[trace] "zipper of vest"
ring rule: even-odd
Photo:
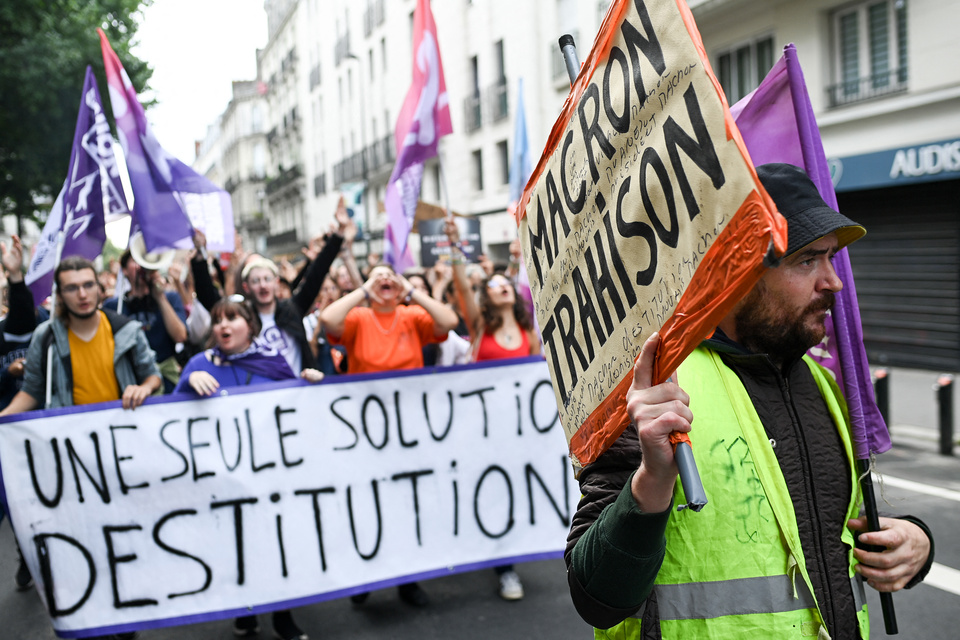
[[[803,479],[806,495],[811,496],[807,506],[811,514],[812,542],[815,546],[813,555],[816,560],[825,596],[828,602],[818,603],[823,621],[828,633],[834,627],[833,612],[832,608],[835,598],[831,588],[830,579],[824,557],[823,531],[819,521],[816,516],[816,507],[817,501],[815,488],[812,479],[813,472],[809,459],[809,455],[801,455],[805,471]],[[792,425],[797,436],[799,445],[803,454],[809,454],[809,450],[804,432],[800,423],[799,414],[793,402],[789,380],[781,374],[782,386],[791,416]],[[828,625],[825,613],[829,610],[831,621]]]

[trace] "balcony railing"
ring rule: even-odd
[[[365,149],[345,158],[334,166],[334,185],[338,186],[343,183],[362,180],[390,165],[395,159],[393,135],[388,135],[376,141]]]
[[[338,39],[335,44],[335,65],[339,67],[340,63],[350,54],[350,43],[349,32],[347,32]]]
[[[474,131],[480,128],[482,124],[481,95],[477,94],[469,96],[464,100],[464,106],[465,126],[468,132]]]
[[[878,74],[839,83],[828,87],[827,90],[829,98],[830,107],[835,107],[863,101],[887,95],[905,92],[907,88],[907,68],[891,70]]]
[[[287,169],[281,169],[280,173],[277,177],[267,181],[265,188],[266,194],[269,196],[279,191],[293,182],[302,175],[302,170],[299,164]]]
[[[488,112],[492,122],[497,122],[504,119],[509,115],[508,100],[508,88],[506,78],[501,78],[487,89]]]
[[[364,14],[364,36],[370,36],[374,29],[384,23],[385,19],[385,13],[384,0],[373,0],[368,2]]]

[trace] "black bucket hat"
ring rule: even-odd
[[[782,163],[767,163],[755,168],[761,182],[788,223],[788,245],[784,258],[809,244],[831,233],[836,233],[840,249],[864,236],[866,231],[862,226],[828,206],[819,193],[815,185],[804,170],[794,165]]]

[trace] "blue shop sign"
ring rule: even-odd
[[[835,191],[840,192],[954,179],[960,179],[960,138],[944,141],[839,158],[829,158],[829,163]]]

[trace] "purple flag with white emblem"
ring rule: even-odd
[[[154,135],[128,76],[102,30],[98,28],[113,111],[121,144],[124,152],[134,198],[131,234],[141,230],[148,251],[191,247],[194,226],[205,232],[208,250],[232,252],[234,246],[234,229],[232,209],[229,194],[164,150]]]
[[[838,207],[828,165],[794,45],[785,46],[783,57],[777,62],[757,89],[732,107],[731,111],[755,165],[776,162],[790,163],[804,168],[816,186],[825,202],[834,209]],[[827,334],[824,342],[810,351],[811,355],[834,373],[848,403],[857,458],[866,459],[873,453],[881,453],[890,449],[891,443],[888,430],[876,404],[863,342],[860,315],[848,252],[845,247],[833,259],[834,267],[844,286],[836,296],[835,306],[826,323]]]
[[[49,214],[24,279],[38,305],[51,294],[53,274],[57,261],[57,245],[62,231],[62,255],[78,255],[92,260],[100,255],[105,239],[105,216],[129,213],[119,177],[119,171],[113,149],[113,142],[92,69],[88,65],[83,89],[66,180]]]
[[[415,264],[407,242],[419,197],[424,161],[437,155],[439,138],[452,132],[448,100],[437,38],[437,31],[428,0],[418,0],[414,15],[413,43],[414,51],[413,80],[397,120],[396,130],[397,160],[388,184],[385,199],[388,223],[385,235],[384,259],[399,272]]]

